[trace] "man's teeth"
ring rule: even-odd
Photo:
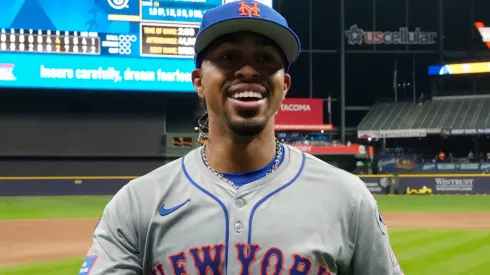
[[[234,99],[245,98],[251,98],[262,99],[263,97],[261,93],[248,91],[246,92],[242,92],[234,94],[233,97]]]

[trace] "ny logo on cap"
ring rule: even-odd
[[[239,13],[240,11],[240,16],[252,16],[259,17],[260,15],[260,11],[258,3],[254,2],[252,7],[250,6],[245,2],[240,2]]]

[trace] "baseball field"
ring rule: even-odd
[[[477,275],[488,274],[490,269],[490,204],[490,196],[445,195],[407,196],[375,196],[388,226],[393,248],[406,275],[468,275],[472,274]],[[57,275],[78,274],[83,258],[91,243],[91,234],[99,216],[110,197],[2,197],[0,201],[0,263],[0,275],[13,274]]]

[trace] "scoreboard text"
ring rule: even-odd
[[[141,50],[141,56],[168,57],[177,57],[192,58],[194,55],[194,47],[198,31],[198,27],[190,26],[163,25],[141,24],[141,41],[142,45]]]
[[[8,31],[4,29],[0,29],[0,52],[24,52],[47,53],[87,54],[92,55],[100,55],[100,39],[97,33],[91,32],[80,32],[41,30],[35,31],[31,29],[27,30],[21,29],[11,29]]]

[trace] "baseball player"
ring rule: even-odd
[[[359,178],[276,140],[274,129],[274,116],[292,83],[288,72],[289,65],[299,56],[300,42],[283,17],[271,8],[258,2],[248,0],[232,2],[207,11],[203,18],[195,46],[196,56],[196,68],[192,74],[192,80],[198,95],[206,104],[207,112],[202,121],[201,128],[207,130],[208,142],[179,159],[130,182],[119,191],[107,205],[93,235],[93,243],[81,268],[79,275],[189,275],[297,274],[326,275],[348,274],[355,275],[396,275],[403,274],[391,249],[386,227],[375,200]]]

